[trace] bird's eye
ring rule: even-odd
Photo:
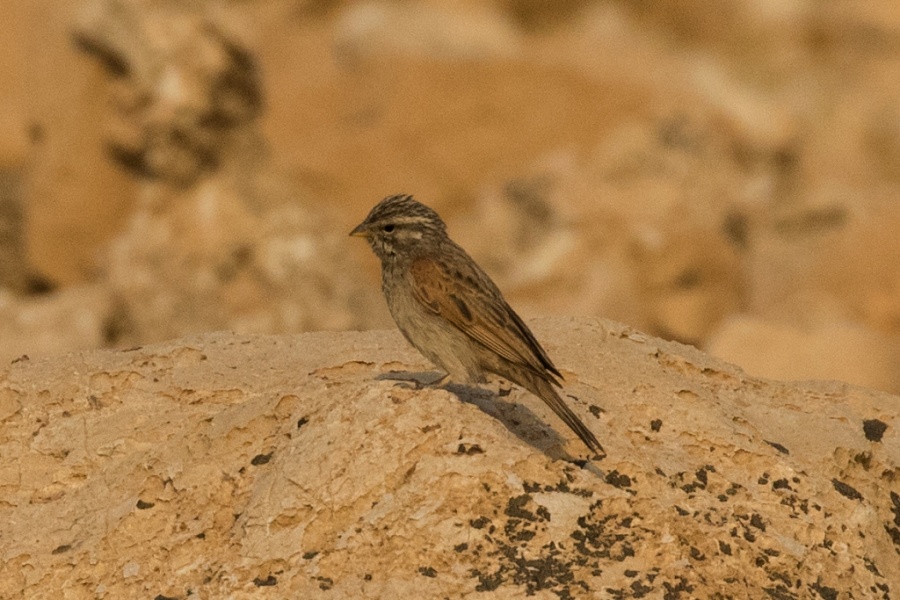
[[[395,224],[387,224],[383,226],[383,231],[388,233],[393,232],[395,228]]]

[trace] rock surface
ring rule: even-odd
[[[570,459],[586,451],[537,399],[514,387],[417,389],[409,379],[426,380],[428,367],[395,332],[312,333],[293,336],[205,335],[121,351],[95,351],[41,359],[19,359],[0,370],[0,598],[309,598],[412,597],[571,598],[888,598],[897,596],[900,576],[900,397],[838,383],[779,383],[762,380],[689,347],[652,338],[607,320],[556,318],[535,322],[535,331],[565,375],[573,408],[597,434],[609,455],[582,468]]]

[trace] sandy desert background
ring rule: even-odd
[[[893,2],[635,2],[582,0],[408,1],[275,0],[264,2],[144,2],[136,0],[3,0],[0,17],[0,356],[8,359],[99,347],[125,347],[213,329],[268,333],[391,327],[379,293],[377,264],[364,244],[345,235],[382,196],[410,192],[442,213],[453,235],[493,276],[524,316],[601,316],[702,348],[757,375],[789,379],[831,378],[900,391],[897,345],[900,321],[900,11]]]
[[[0,0],[0,598],[75,599],[439,598],[890,599],[900,587],[900,196],[900,8],[891,0],[628,1],[556,0]],[[397,192],[411,193],[443,214],[452,235],[488,270],[564,372],[566,399],[602,442],[607,455],[588,460],[577,439],[533,396],[506,384],[420,389],[410,383],[431,368],[394,330],[380,292],[378,263],[364,243],[347,235],[380,198]]]

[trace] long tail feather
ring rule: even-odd
[[[532,391],[542,399],[560,418],[585,444],[595,454],[605,455],[605,452],[596,437],[569,407],[556,390],[548,381],[533,376],[531,383],[533,387]]]

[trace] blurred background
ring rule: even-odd
[[[591,315],[618,320],[655,335],[697,346],[763,377],[837,379],[900,392],[900,9],[894,0],[661,0],[653,3],[630,0],[1,0],[0,25],[0,361],[89,348],[128,347],[208,330],[269,333],[392,327],[380,293],[378,263],[365,244],[346,235],[384,195],[407,191],[439,211],[453,235],[490,273],[522,315]]]

